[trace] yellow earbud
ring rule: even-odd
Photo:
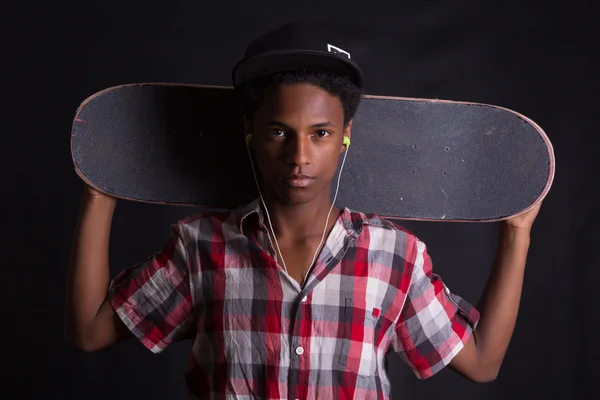
[[[247,136],[245,137],[247,145],[249,146],[252,140],[252,134],[247,134],[249,135],[245,135]]]

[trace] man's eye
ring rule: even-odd
[[[279,137],[285,136],[285,131],[281,129],[272,129],[270,132],[271,135]]]
[[[316,134],[321,137],[324,137],[330,135],[330,132],[326,130],[320,130],[316,131]]]

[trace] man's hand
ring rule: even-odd
[[[86,200],[100,201],[112,205],[116,204],[116,198],[103,193],[92,187],[86,184],[85,183],[83,196],[85,201]]]
[[[541,203],[538,204],[526,212],[524,213],[506,220],[504,222],[507,228],[511,228],[528,231],[529,232],[536,218],[541,207]]]

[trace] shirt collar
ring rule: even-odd
[[[249,216],[255,215],[262,223],[263,221],[262,211],[260,207],[260,199],[257,198],[249,203],[240,207],[236,212],[237,224],[240,233],[244,234],[244,223]]]

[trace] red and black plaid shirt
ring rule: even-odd
[[[140,341],[153,352],[158,353],[176,341],[193,335],[193,348],[186,379],[191,399],[389,399],[390,383],[384,361],[389,350],[397,352],[419,378],[427,378],[443,368],[463,348],[479,318],[477,310],[450,291],[434,273],[424,243],[407,231],[385,219],[344,209],[327,240],[315,266],[302,287],[279,266],[263,220],[259,201],[231,212],[206,214],[190,218],[173,225],[173,238],[165,248],[143,263],[120,273],[111,283],[110,299],[119,316]]]

